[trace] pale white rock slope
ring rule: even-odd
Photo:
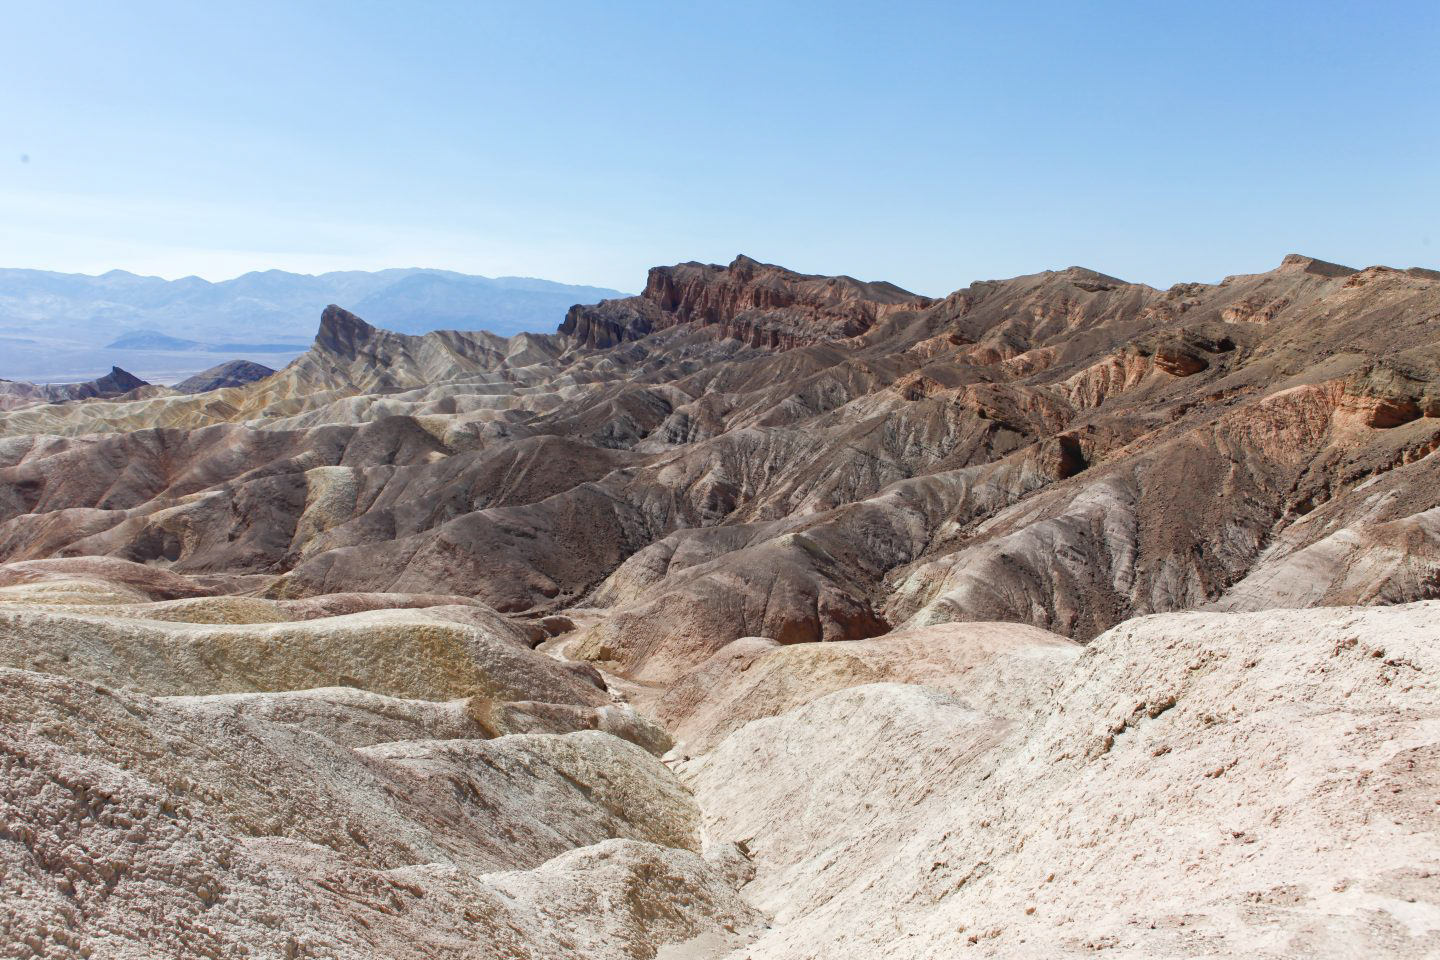
[[[664,690],[624,681],[537,649],[523,624],[456,598],[391,597],[414,608],[371,609],[354,594],[289,601],[193,596],[158,572],[59,567],[19,570],[0,617],[0,957],[402,958],[406,960],[799,960],[803,958],[1112,957],[1440,957],[1440,601],[1393,607],[1167,614],[1126,621],[1085,647],[1030,625],[945,623],[853,642],[787,644],[752,636],[729,643]]]
[[[705,938],[722,946],[737,944],[760,925],[760,917],[698,853],[698,812],[689,794],[651,753],[602,731],[506,736],[495,739],[410,740],[358,747],[347,714],[376,708],[352,695],[312,695],[309,717],[331,705],[328,721],[295,725],[264,709],[241,712],[209,698],[155,699],[82,681],[0,668],[0,957],[289,957],[650,958],[657,944]],[[401,709],[390,720],[416,734],[448,719]]]
[[[1124,623],[1098,638],[1071,668],[1057,668],[1055,691],[1025,719],[989,714],[935,688],[882,682],[838,691],[778,716],[753,721],[683,768],[703,811],[707,845],[742,843],[751,854],[755,877],[741,892],[774,918],[774,929],[734,958],[933,958],[966,956],[1267,957],[1423,957],[1440,953],[1440,602],[1396,607],[1153,616]]]

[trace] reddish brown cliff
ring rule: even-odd
[[[726,266],[691,263],[652,268],[641,296],[572,307],[559,330],[588,347],[602,348],[685,323],[719,327],[722,336],[760,346],[786,348],[862,334],[883,317],[896,312],[922,309],[934,302],[888,283],[867,283],[844,276],[811,276],[756,261],[742,255]]]

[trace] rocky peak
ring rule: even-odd
[[[889,283],[866,283],[847,276],[805,275],[740,254],[727,266],[691,262],[651,269],[641,296],[573,307],[559,330],[590,347],[606,347],[684,323],[720,327],[722,336],[743,340],[757,346],[788,347],[865,333],[879,318],[897,311],[922,309],[933,302]]]
[[[34,384],[23,381],[0,380],[0,409],[33,403],[57,403],[94,398],[113,398],[122,396],[141,387],[149,386],[147,382],[116,366],[112,366],[111,373],[93,380],[75,383],[51,384]]]
[[[357,355],[361,346],[376,336],[378,330],[357,316],[335,304],[330,304],[322,313],[321,322],[315,341],[315,346],[322,350],[345,357],[353,357]]]
[[[1112,290],[1127,285],[1126,281],[1091,269],[1078,266],[1072,266],[1058,272],[1060,276],[1066,279],[1073,285],[1088,292],[1102,292]]]
[[[1292,253],[1285,256],[1277,272],[1301,272],[1323,277],[1332,278],[1348,276],[1357,273],[1356,269],[1299,254]]]
[[[199,393],[222,388],[242,386],[268,377],[274,374],[275,370],[261,364],[245,360],[235,360],[219,364],[175,384],[173,389],[181,393]]]
[[[101,393],[124,393],[137,388],[148,385],[146,381],[117,366],[113,366],[109,374],[94,381],[97,391]]]

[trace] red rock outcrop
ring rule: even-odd
[[[571,308],[559,330],[587,347],[602,348],[686,323],[717,327],[721,336],[759,347],[787,349],[824,340],[856,336],[871,328],[878,320],[895,312],[922,309],[932,302],[888,283],[866,283],[847,277],[807,276],[741,256],[725,267],[694,263],[652,268],[641,296]]]

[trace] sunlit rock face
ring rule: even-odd
[[[1079,267],[975,284],[935,301],[884,283],[802,275],[751,260],[655,268],[640,296],[572,308],[555,334],[391,333],[332,305],[309,352],[271,376],[193,393],[121,383],[65,396],[0,383],[0,761],[0,922],[33,955],[305,957],[949,957],[970,949],[997,956],[1130,955],[1417,956],[1438,950],[1440,857],[1422,815],[1439,801],[1432,654],[1440,564],[1440,274],[1288,258],[1274,271],[1156,290]]]

